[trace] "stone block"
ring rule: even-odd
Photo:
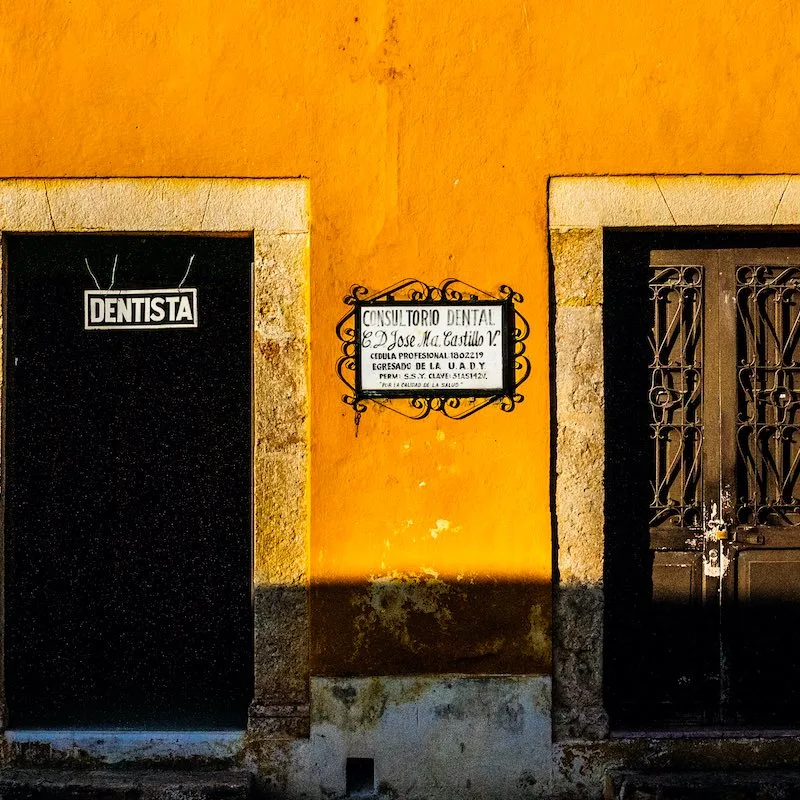
[[[675,223],[654,176],[599,176],[595,177],[552,177],[549,186],[549,215],[551,228],[600,228],[606,226],[620,226],[624,227],[652,225],[671,226]]]
[[[777,225],[796,225],[800,224],[800,176],[795,175],[787,177],[784,191],[772,220],[772,224]]]
[[[300,443],[280,453],[262,451],[257,444],[254,467],[255,539],[254,576],[256,584],[293,586],[305,583],[307,576],[308,549],[307,534],[308,506],[308,467],[304,444]]]
[[[255,658],[255,701],[257,705],[282,707],[289,705],[302,705],[308,703],[309,624],[308,593],[306,586],[297,586],[260,583],[254,587],[254,607],[255,623],[254,636]],[[251,708],[251,721],[256,717],[264,719],[282,715],[268,710],[257,713]],[[293,717],[307,715],[307,709],[304,713],[286,711],[283,716]]]
[[[579,229],[552,229],[550,233],[550,244],[554,275],[555,298],[557,306],[596,306],[602,304],[603,294],[603,268],[602,229]]]
[[[254,236],[254,328],[261,338],[280,340],[291,337],[304,341],[308,339],[309,311],[309,237],[307,233],[293,234],[269,234],[257,229]]]
[[[74,231],[200,231],[211,185],[210,181],[190,179],[55,179],[47,181],[47,194],[55,229],[62,232]]]
[[[656,179],[677,225],[771,225],[775,217],[779,202],[787,186],[788,177],[784,175],[772,176],[657,176]]]
[[[202,231],[245,231],[258,230],[274,233],[307,232],[309,228],[309,218],[308,181],[300,179],[271,180],[267,189],[263,180],[251,179],[230,179],[213,183],[203,219]]]
[[[0,181],[0,230],[23,232],[36,232],[53,231],[54,224],[49,211],[46,185],[44,180],[26,180],[9,179]]]
[[[603,360],[602,315],[600,307],[583,308],[561,307],[557,309],[555,325],[557,415],[578,413],[594,415],[603,412]]]

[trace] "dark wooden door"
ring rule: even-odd
[[[724,249],[708,250],[652,251],[650,259],[651,351],[649,396],[652,442],[652,496],[649,535],[651,595],[649,613],[649,673],[662,722],[733,726],[796,727],[800,706],[800,644],[796,635],[800,621],[800,249]]]
[[[7,701],[12,728],[243,728],[252,691],[252,621],[250,579],[251,517],[250,287],[252,239],[169,236],[15,236],[8,239],[5,459],[5,673]],[[184,286],[198,288],[198,327],[154,330],[84,330],[84,289],[108,289],[175,288],[185,278]]]

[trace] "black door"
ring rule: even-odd
[[[97,235],[8,236],[5,456],[5,678],[11,728],[243,728],[252,691],[251,533],[251,283],[252,239],[224,237]],[[85,330],[84,291],[173,288],[197,288],[197,328]]]

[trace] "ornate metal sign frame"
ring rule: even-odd
[[[447,279],[438,286],[430,285],[418,279],[409,278],[379,292],[371,293],[367,287],[355,284],[343,301],[351,308],[338,324],[336,330],[342,354],[337,363],[337,374],[350,391],[341,399],[354,410],[357,426],[370,401],[410,419],[420,420],[436,410],[451,419],[463,419],[494,403],[498,403],[502,411],[509,412],[524,399],[518,388],[530,375],[530,363],[525,354],[529,325],[516,306],[524,298],[507,285],[500,285],[496,296],[455,279]],[[503,329],[503,386],[499,389],[484,390],[470,389],[407,389],[363,390],[359,366],[361,345],[360,312],[363,307],[393,303],[424,306],[459,305],[499,306],[504,310]]]

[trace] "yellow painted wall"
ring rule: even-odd
[[[435,3],[425,0],[236,0],[230,3],[206,0],[1,0],[0,5],[0,176],[309,176],[312,196],[312,548],[314,667],[317,672],[457,669],[547,670],[551,559],[546,186],[551,174],[799,172],[800,9],[790,0],[680,2],[481,0]],[[528,348],[533,368],[523,403],[512,415],[490,408],[461,423],[434,416],[420,423],[372,410],[363,416],[358,439],[334,369],[339,349],[334,333],[351,282],[379,289],[409,275],[434,283],[452,275],[489,290],[507,282],[526,297],[521,308],[533,326]],[[466,618],[487,614],[482,632],[470,632]],[[489,655],[475,663],[465,642]]]

